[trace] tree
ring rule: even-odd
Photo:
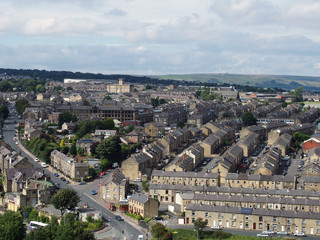
[[[89,168],[89,175],[91,178],[95,178],[97,176],[97,172],[95,168]]]
[[[120,160],[121,154],[121,149],[120,140],[119,136],[113,136],[106,139],[105,139],[101,142],[100,143],[96,149],[96,151],[102,159],[103,158],[110,160],[112,162],[117,162]]]
[[[75,155],[77,154],[76,144],[72,144],[70,148],[70,154]]]
[[[74,117],[70,111],[67,111],[65,110],[61,112],[58,116],[58,124],[60,128],[61,128],[61,127],[64,122],[69,122],[73,121],[73,117]]]
[[[20,99],[16,102],[15,106],[18,113],[19,113],[22,117],[23,113],[27,107],[30,107],[29,101],[26,99]]]
[[[23,223],[23,219],[20,213],[16,212],[8,211],[9,212],[5,212],[1,217],[0,215],[0,224],[1,228],[0,235],[0,239],[10,240],[23,239],[25,235],[26,230],[24,225]]]
[[[107,94],[104,98],[104,100],[112,100],[112,98],[108,95]]]
[[[153,237],[158,238],[156,239],[161,239],[161,238],[166,231],[165,227],[164,225],[160,223],[155,223],[157,224],[152,225],[151,234],[152,232]]]
[[[11,91],[12,89],[12,84],[6,80],[1,80],[0,83],[0,92],[4,92]]]
[[[197,218],[194,222],[194,227],[197,232],[197,234],[199,233],[200,235],[201,233],[205,228],[207,224],[207,222],[202,220],[202,218]]]
[[[93,143],[90,147],[90,151],[93,156],[97,154],[96,150],[97,146],[98,148],[99,142],[93,142]]]
[[[35,89],[36,91],[37,92],[39,93],[42,92],[40,93],[45,92],[45,88],[43,84],[38,84]]]
[[[9,115],[9,111],[7,106],[1,106],[0,109],[0,118],[3,119],[7,119]]]
[[[297,87],[299,88],[295,89],[293,93],[296,97],[296,101],[299,102],[303,101],[302,92],[303,94],[303,88],[301,87]]]
[[[66,189],[61,189],[51,198],[51,202],[54,206],[57,209],[61,211],[61,215],[63,215],[66,209],[74,209],[80,201],[80,198],[78,194],[75,190],[68,188]]]
[[[113,119],[111,118],[109,118],[102,121],[102,128],[106,130],[110,130],[114,129],[115,124],[114,123]]]
[[[241,118],[245,126],[249,126],[258,124],[257,123],[257,120],[251,112],[248,112],[244,113],[241,117]]]
[[[303,134],[299,132],[295,132],[292,137],[294,141],[295,146],[298,147],[299,147],[301,143],[310,138],[310,136],[305,134]]]
[[[181,120],[180,119],[177,123],[177,128],[183,128],[185,125],[185,123]]]

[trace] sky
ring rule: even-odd
[[[320,76],[320,0],[159,0],[1,0],[0,7],[0,68],[59,70],[112,74],[131,74],[146,75],[169,74],[207,73],[272,74]]]

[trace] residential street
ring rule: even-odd
[[[101,211],[103,217],[106,219],[110,216],[111,220],[110,224],[116,231],[113,232],[116,234],[112,239],[122,239],[126,236],[126,239],[137,239],[138,235],[143,234],[136,225],[126,223],[124,220],[120,222],[115,220],[115,214],[107,210],[106,204],[102,205],[97,196],[99,195],[91,196],[91,190],[94,188],[98,193],[98,185],[100,178],[91,183],[84,185],[80,186],[80,185],[67,184],[58,177],[55,177],[48,169],[44,169],[44,172],[49,175],[50,175],[52,182],[59,183],[61,188],[66,188],[70,187],[76,190],[81,197],[81,202],[88,203],[89,207],[96,209],[97,211]],[[3,133],[4,139],[16,152],[21,152],[21,155],[27,157],[30,162],[36,167],[42,168],[40,164],[34,161],[34,157],[32,157],[23,150],[20,145],[15,144],[13,139],[15,135],[15,127],[16,123],[6,123],[4,129]],[[117,232],[121,233],[121,236],[117,237],[118,236]],[[125,231],[123,236],[122,231]]]

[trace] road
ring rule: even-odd
[[[75,185],[68,185],[58,177],[55,177],[52,172],[51,172],[44,168],[44,172],[51,177],[51,182],[59,183],[61,188],[72,188],[77,191],[81,198],[81,202],[87,202],[90,208],[94,208],[98,211],[101,211],[102,215],[105,219],[112,218],[110,223],[112,227],[113,227],[121,233],[124,233],[124,236],[119,239],[127,238],[125,239],[137,239],[139,235],[144,234],[140,230],[129,224],[124,221],[119,222],[115,220],[115,215],[100,204],[91,196],[87,193],[84,193],[82,187]],[[35,160],[25,152],[15,143],[13,139],[15,136],[15,125],[18,123],[6,123],[3,130],[3,138],[16,152],[20,152],[21,155],[28,158],[29,161],[36,167],[42,168],[40,164],[34,161]],[[18,121],[18,117],[14,115],[14,120]],[[112,238],[115,239],[117,238]]]

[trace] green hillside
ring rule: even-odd
[[[271,88],[275,87],[289,89],[294,89],[300,86],[307,90],[320,90],[320,77],[297,76],[281,75],[253,75],[231,74],[187,74],[185,75],[162,75],[152,76],[160,79],[175,80],[180,80],[201,82],[218,83],[224,83],[244,85],[249,85],[257,87],[266,87]]]

